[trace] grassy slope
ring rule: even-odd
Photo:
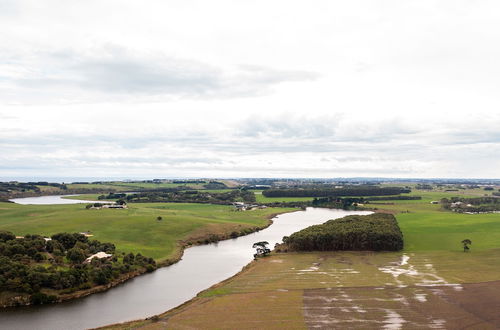
[[[431,289],[423,289],[420,285],[435,285],[451,283],[471,283],[500,280],[500,214],[485,214],[475,215],[459,214],[441,210],[439,205],[432,205],[430,201],[453,196],[482,196],[486,193],[479,189],[458,192],[414,191],[411,195],[423,196],[423,200],[409,201],[387,201],[390,205],[371,205],[395,213],[405,237],[405,249],[401,252],[382,253],[360,252],[335,252],[276,254],[253,263],[238,275],[202,293],[191,303],[163,314],[156,322],[144,321],[118,326],[118,328],[138,328],[155,329],[167,326],[173,328],[230,328],[237,325],[241,328],[307,328],[305,309],[308,300],[304,300],[311,290],[319,290],[319,295],[334,290],[348,289],[352,291],[358,290],[355,296],[345,298],[346,292],[338,293],[325,307],[331,308],[335,301],[343,301],[343,310],[349,309],[350,300],[356,304],[352,307],[368,310],[365,314],[347,314],[347,327],[366,326],[367,323],[351,323],[360,316],[378,323],[380,328],[387,320],[387,311],[397,311],[409,327],[424,328],[431,327],[429,315],[436,313],[436,319],[443,319],[451,325],[456,318],[480,323],[467,312],[457,309],[447,315],[444,311],[450,303],[437,301]],[[389,290],[372,290],[373,285],[396,289],[402,285],[411,285],[392,298]],[[460,240],[470,238],[473,243],[471,252],[466,254],[461,251]],[[234,311],[245,310],[245,321],[234,317]],[[410,301],[411,306],[391,305],[399,300]],[[341,320],[343,311],[338,310],[330,321]],[[424,303],[415,298],[423,294],[430,300]],[[387,302],[378,302],[372,307],[374,297]],[[403,256],[410,258],[406,263],[401,263]],[[288,301],[284,307],[280,301]],[[328,321],[327,314],[321,315]],[[278,305],[273,305],[273,301],[278,301]]]
[[[179,249],[177,242],[186,239],[192,235],[201,236],[212,232],[216,234],[244,228],[265,225],[270,214],[284,212],[290,209],[270,209],[242,212],[234,212],[232,207],[202,204],[170,204],[162,203],[140,204],[130,204],[129,209],[123,210],[104,209],[100,210],[86,210],[83,204],[61,205],[21,205],[10,203],[0,203],[0,229],[11,231],[17,235],[32,234],[36,233],[48,236],[58,232],[77,232],[90,231],[94,234],[94,238],[106,242],[113,242],[119,250],[138,252],[159,260],[166,259],[176,254]],[[158,222],[156,216],[160,216],[164,219]]]

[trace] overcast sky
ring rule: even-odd
[[[250,1],[218,0],[141,1],[109,0],[0,0],[0,177],[108,177],[139,178],[194,177],[347,177],[360,176],[426,178],[433,177],[500,178],[500,5],[498,1],[454,0],[362,0],[336,1],[254,0]]]

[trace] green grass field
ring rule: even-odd
[[[245,228],[266,225],[268,215],[289,211],[290,209],[277,208],[242,212],[235,212],[231,206],[225,206],[202,204],[153,203],[149,204],[129,204],[129,209],[112,209],[90,210],[85,209],[85,204],[57,205],[21,205],[10,203],[0,203],[0,229],[11,231],[17,235],[38,234],[49,236],[59,232],[91,232],[95,238],[103,242],[113,242],[119,250],[127,252],[141,253],[161,261],[175,255],[179,250],[178,242],[193,237],[202,237],[208,234],[226,234]],[[161,221],[155,220],[159,216],[163,217]]]
[[[113,183],[109,182],[111,183],[101,184],[67,184],[67,188],[70,189],[83,189],[90,190],[97,189],[105,191],[125,191],[130,190],[130,188],[126,186],[121,185],[117,183]]]
[[[465,328],[492,329],[500,326],[497,307],[500,302],[496,293],[500,288],[500,214],[462,214],[441,210],[441,206],[429,203],[444,197],[461,196],[483,196],[486,192],[480,189],[471,189],[455,192],[433,191],[413,191],[411,195],[423,196],[423,200],[401,201],[376,201],[383,204],[365,204],[368,206],[395,213],[405,239],[405,249],[400,252],[339,252],[277,253],[254,262],[238,275],[202,293],[190,303],[161,315],[156,321],[141,321],[114,328],[141,329],[182,328],[229,328],[304,329],[316,327],[334,329],[357,328],[407,328],[411,329],[434,328]],[[469,253],[462,252],[461,240],[468,238],[473,242]],[[226,320],[221,327],[220,319]]]
[[[366,204],[365,206],[396,212],[396,217],[404,235],[405,243],[405,251],[453,251],[460,247],[460,242],[467,237],[473,241],[473,250],[485,250],[495,248],[500,248],[500,214],[462,214],[440,209],[440,204],[431,204],[430,201],[438,201],[442,198],[455,196],[466,197],[474,197],[483,196],[485,192],[478,189],[470,189],[456,192],[432,191],[413,191],[408,195],[421,196],[422,200],[377,201],[377,203],[390,203],[389,205],[375,204]]]

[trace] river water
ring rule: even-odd
[[[76,196],[78,195],[54,195],[52,196],[30,197],[24,198],[20,198],[10,199],[10,201],[20,204],[27,205],[27,204],[36,205],[64,204],[68,204],[91,203],[96,203],[97,201],[78,200],[74,199],[66,199],[62,197]],[[109,201],[98,201],[101,203],[109,203]]]
[[[21,307],[0,311],[0,329],[83,329],[148,317],[171,309],[194,297],[199,292],[237,273],[253,259],[254,250],[252,244],[258,241],[268,241],[271,248],[285,236],[311,225],[353,214],[370,214],[365,211],[350,211],[314,208],[280,215],[273,219],[274,224],[262,231],[233,239],[186,249],[182,260],[175,264],[135,278],[105,292],[94,294],[84,298],[53,305]]]

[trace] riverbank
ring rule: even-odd
[[[253,262],[236,275],[202,292],[188,302],[166,312],[143,320],[111,325],[99,329],[141,329],[146,330],[172,328],[177,329],[253,329],[257,328],[274,329],[284,328],[301,329],[320,327],[339,329],[362,327],[387,328],[455,328],[460,325],[481,328],[494,328],[500,325],[497,309],[500,299],[494,292],[500,289],[499,263],[500,250],[476,253],[476,255],[459,252],[430,252],[400,253],[346,252],[274,253],[270,256]],[[474,272],[466,271],[472,268]]]
[[[266,228],[272,224],[272,220],[278,213],[264,215],[266,222],[252,226],[243,226],[240,224],[232,224],[228,223],[220,225],[208,226],[204,227],[200,230],[195,230],[186,238],[175,243],[177,247],[169,257],[158,261],[158,267],[165,267],[176,263],[181,260],[185,249],[193,246],[217,242],[238,237],[256,232]],[[133,278],[146,273],[146,268],[136,271],[125,274],[105,285],[94,286],[90,288],[82,290],[78,290],[70,293],[60,294],[56,291],[49,290],[45,290],[44,293],[50,295],[55,296],[55,303],[72,300],[108,290]],[[0,307],[28,306],[32,304],[29,294],[21,294],[13,292],[4,292],[0,297]],[[293,212],[293,210],[283,212]]]
[[[334,210],[309,208],[306,210],[283,214],[274,219],[274,224],[266,229],[252,234],[207,245],[194,246],[185,250],[181,261],[170,266],[160,268],[153,272],[142,275],[124,283],[109,291],[60,304],[40,306],[22,307],[1,312],[2,326],[12,329],[40,328],[47,329],[86,329],[129,320],[140,319],[172,309],[195,297],[197,293],[239,272],[242,268],[253,260],[254,250],[251,245],[258,241],[268,241],[272,247],[285,236],[310,225],[322,223],[329,219],[339,218],[354,213],[341,210]],[[240,217],[263,215],[261,210],[241,212],[229,211],[228,215],[236,214]],[[212,212],[210,217],[203,218],[203,222],[211,221],[217,214]],[[268,217],[277,211],[266,210]],[[220,220],[212,224],[222,225]],[[262,221],[258,224],[266,224],[267,220]],[[207,208],[199,205],[195,208]],[[191,211],[193,206],[189,205]]]
[[[317,327],[336,329],[363,327],[383,328],[454,328],[459,327],[500,328],[500,320],[498,316],[500,281],[500,223],[498,214],[465,215],[442,210],[440,206],[430,202],[452,195],[453,192],[421,192],[422,200],[389,201],[374,212],[395,214],[405,239],[405,249],[401,252],[322,252],[273,254],[252,263],[236,275],[201,292],[192,300],[173,309],[149,318],[132,322],[110,325],[108,329],[135,329],[192,328],[215,329],[292,328],[303,329]],[[470,252],[464,253],[460,242],[468,237],[473,243]]]
[[[197,296],[176,307],[164,312],[160,314],[154,315],[141,320],[137,320],[107,325],[102,327],[94,328],[91,330],[98,329],[107,329],[111,330],[120,329],[140,329],[149,325],[153,325],[155,326],[160,325],[166,326],[168,319],[189,309],[204,303],[207,299],[203,295],[212,295],[211,293],[243,275],[247,272],[254,268],[259,259],[255,259],[243,267],[239,272],[228,278],[198,293]]]
[[[146,267],[144,269],[125,274],[105,285],[99,285],[83,290],[78,290],[74,292],[58,295],[56,295],[56,299],[53,303],[57,304],[63,302],[81,298],[88,296],[92,294],[106,291],[131,279],[135,277],[143,274],[147,272]],[[29,306],[33,305],[29,294],[20,294],[12,292],[8,292],[4,294],[4,297],[0,298],[0,308],[14,308],[24,306]],[[57,294],[56,291],[52,293]]]
[[[178,242],[179,246],[178,252],[172,257],[159,262],[158,265],[160,267],[164,267],[172,265],[180,261],[184,253],[185,249],[195,246],[198,246],[206,244],[215,243],[247,235],[263,230],[274,224],[272,219],[279,215],[297,211],[298,210],[290,210],[279,213],[273,213],[266,216],[267,220],[266,224],[259,226],[245,229],[240,232],[233,231],[222,233],[210,232],[200,236],[196,234],[191,235],[188,239],[184,240]]]

